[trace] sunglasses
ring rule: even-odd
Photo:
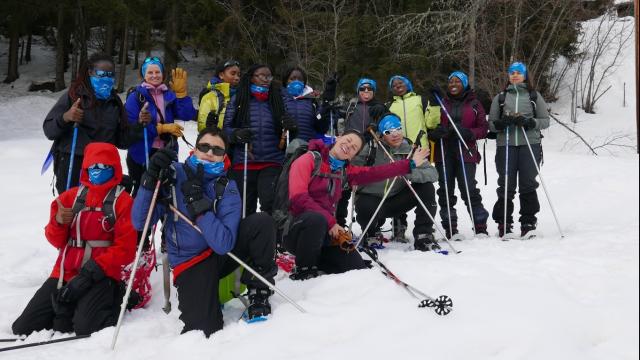
[[[373,92],[373,88],[369,87],[364,87],[364,86],[357,89],[361,92]]]
[[[213,154],[217,156],[221,156],[225,155],[226,151],[224,148],[218,146],[212,145],[205,143],[198,143],[200,144],[196,144],[196,149],[201,152],[206,153],[207,153],[211,150]]]
[[[260,79],[264,81],[272,81],[274,77],[271,75],[257,74],[255,74],[252,76]]]
[[[104,164],[100,163],[97,163],[92,165],[87,169],[100,169],[102,170],[107,169],[112,167],[109,165]]]
[[[160,58],[156,56],[152,56],[154,57],[148,57],[143,61],[143,65],[144,64],[151,62],[161,62]]]
[[[223,68],[225,68],[225,69],[232,66],[236,66],[240,67],[240,63],[237,61],[233,60],[229,60],[223,64]]]
[[[395,128],[384,130],[383,133],[385,135],[391,135],[397,133],[401,133],[402,131],[402,127],[397,127],[399,128]]]
[[[110,78],[114,78],[115,76],[115,72],[111,71],[99,70],[94,69],[95,76],[101,78],[109,77]]]

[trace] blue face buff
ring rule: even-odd
[[[329,161],[330,167],[332,172],[334,172],[343,168],[344,168],[345,162],[345,160],[340,160],[330,155],[329,156]]]
[[[114,174],[114,168],[108,165],[100,164],[94,164],[88,168],[88,172],[89,180],[92,184],[97,185],[101,185],[113,178]]]
[[[299,96],[303,93],[305,86],[304,82],[297,80],[295,80],[290,82],[287,86],[287,90],[290,96]]]
[[[197,169],[198,165],[202,165],[206,174],[213,175],[220,175],[224,170],[224,161],[218,162],[212,162],[205,160],[198,159],[195,155],[191,155],[187,160],[191,166]]]
[[[95,94],[98,99],[103,100],[107,99],[110,95],[115,82],[114,78],[110,77],[104,77],[90,76],[91,84]]]

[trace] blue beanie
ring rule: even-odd
[[[400,118],[396,114],[392,113],[387,113],[389,114],[384,115],[380,121],[379,122],[378,126],[378,130],[381,134],[382,133],[387,130],[400,128],[402,127]]]
[[[509,75],[513,73],[515,71],[517,71],[525,77],[526,80],[527,76],[527,69],[525,64],[521,62],[515,62],[510,65],[508,69],[508,73]]]
[[[413,92],[413,86],[410,80],[406,77],[399,75],[395,75],[390,78],[388,84],[390,90],[392,88],[392,84],[394,80],[400,80],[404,83],[407,88],[408,92]]]
[[[360,80],[359,78],[356,88],[356,92],[358,92],[358,90],[361,86],[365,84],[369,84],[373,89],[374,92],[377,92],[377,84],[375,80],[367,78],[361,78]]]
[[[448,80],[451,80],[451,78],[456,77],[462,82],[463,88],[463,89],[467,89],[468,87],[468,78],[466,74],[464,72],[460,71],[454,71],[449,75]]]
[[[159,58],[154,56],[155,57],[149,57],[145,59],[141,67],[141,76],[144,78],[146,71],[147,67],[150,65],[157,65],[160,69],[160,71],[164,73],[164,68],[162,63]]]

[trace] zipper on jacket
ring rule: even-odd
[[[519,93],[517,83],[514,87],[516,91],[516,97],[515,108],[515,112],[518,113],[519,111]],[[518,136],[517,125],[514,125],[514,136],[515,146],[518,146]]]
[[[405,102],[404,97],[404,96],[399,97],[401,98],[403,109],[404,116],[403,117],[404,123],[404,127],[405,135],[410,138],[410,136],[408,133],[407,119]]]

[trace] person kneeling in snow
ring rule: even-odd
[[[133,261],[136,249],[136,232],[131,223],[130,216],[133,199],[118,185],[122,179],[122,169],[119,155],[115,146],[107,143],[90,143],[85,149],[80,178],[81,186],[72,188],[62,193],[52,202],[49,222],[45,228],[45,235],[48,241],[60,251],[51,275],[38,290],[12,326],[13,334],[24,335],[44,329],[66,332],[74,331],[78,335],[85,335],[116,324],[124,291],[120,283],[122,267]]]
[[[397,217],[415,208],[416,214],[413,232],[415,249],[423,251],[440,248],[434,238],[433,233],[433,223],[406,184],[402,179],[397,179],[392,188],[388,189],[392,182],[391,178],[386,180],[357,188],[355,205],[358,223],[364,229],[381,201],[385,192],[390,191],[372,224],[376,224],[377,219],[384,219],[388,217]],[[412,148],[403,136],[403,130],[400,119],[396,114],[388,113],[382,117],[378,125],[378,131],[383,135],[380,143],[394,157],[395,161],[406,159]],[[419,167],[415,168],[407,178],[422,201],[427,207],[433,217],[436,213],[435,190],[433,185],[438,179],[437,170],[426,161]],[[353,165],[365,165],[368,159],[372,160],[373,165],[387,164],[391,162],[383,149],[367,144],[363,151],[352,161]],[[374,246],[380,241],[375,235],[375,228],[370,227],[367,234],[363,234],[366,238],[367,245]]]
[[[356,130],[351,129],[344,132],[331,147],[326,146],[322,140],[309,141],[308,152],[301,156],[292,163],[289,175],[289,209],[293,218],[287,235],[284,240],[285,248],[296,256],[296,267],[290,277],[295,280],[303,280],[315,277],[322,273],[339,273],[367,267],[360,255],[344,244],[346,230],[337,223],[335,215],[336,206],[342,194],[342,185],[345,180],[352,186],[372,183],[396,176],[407,174],[424,163],[428,154],[428,149],[418,149],[411,159],[399,160],[392,164],[368,167],[346,165],[363,149],[364,137]],[[315,171],[316,158],[320,158],[319,169]]]
[[[151,158],[148,170],[143,175],[140,189],[135,200],[132,215],[134,226],[141,231],[149,211],[154,189],[158,181],[173,178],[161,191],[161,200],[153,210],[151,226],[163,217],[169,262],[173,269],[174,281],[178,291],[180,318],[185,323],[182,333],[193,330],[202,330],[207,337],[224,327],[218,292],[219,280],[237,269],[239,265],[226,254],[231,251],[246,262],[272,284],[277,270],[275,263],[275,225],[272,218],[264,213],[253,214],[241,221],[242,203],[236,183],[226,177],[225,154],[228,142],[224,132],[214,127],[203,129],[198,135],[194,152],[184,163],[177,163],[177,154],[169,149],[161,149]],[[249,321],[269,315],[272,311],[268,299],[272,292],[268,287],[248,272],[244,271],[241,280],[248,288],[249,306],[246,314]],[[174,206],[201,229],[202,234],[172,211],[170,205]],[[174,172],[175,176],[165,176],[170,172]]]

